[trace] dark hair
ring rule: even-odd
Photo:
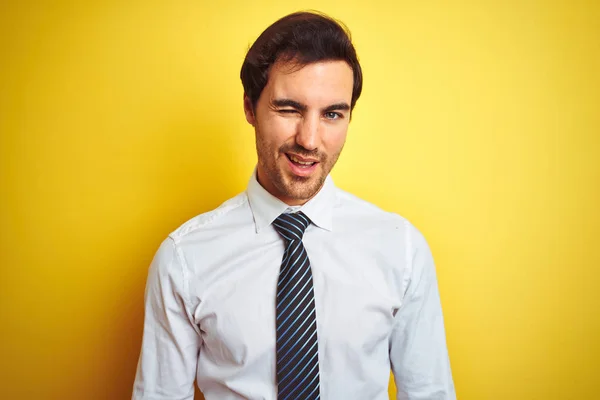
[[[245,93],[249,98],[254,108],[260,96],[267,83],[270,69],[276,61],[293,62],[300,66],[320,61],[339,60],[346,61],[352,70],[354,79],[351,106],[353,108],[362,91],[362,71],[347,27],[324,14],[315,12],[298,12],[283,17],[271,25],[263,32],[249,49],[242,66],[240,74]]]

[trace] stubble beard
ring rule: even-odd
[[[257,134],[256,137],[256,144],[258,159],[260,165],[270,183],[282,197],[298,201],[308,200],[314,196],[322,187],[329,173],[337,161],[341,152],[341,150],[332,156],[321,155],[319,158],[319,174],[311,177],[301,177],[285,173],[278,163],[280,157],[286,157],[284,153],[291,151],[308,156],[309,152],[297,146],[284,145],[279,148],[277,155],[270,152],[268,143]]]

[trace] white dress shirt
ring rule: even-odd
[[[443,318],[433,260],[425,238],[405,218],[384,211],[336,187],[330,177],[316,196],[301,207],[290,207],[267,192],[257,181],[254,172],[246,191],[227,201],[216,209],[193,218],[171,233],[158,250],[150,266],[145,295],[145,317],[142,347],[134,385],[133,400],[193,400],[195,378],[206,400],[260,399],[276,400],[275,302],[278,276],[284,250],[284,242],[271,224],[280,213],[300,210],[312,220],[302,239],[312,267],[316,308],[321,400],[388,400],[389,368],[393,371],[398,391],[397,400],[450,400],[456,398],[446,344]]]

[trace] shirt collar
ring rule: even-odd
[[[332,218],[335,199],[335,186],[331,177],[328,175],[322,187],[316,195],[306,203],[299,208],[288,205],[272,195],[258,183],[256,176],[256,168],[255,168],[250,179],[247,189],[247,193],[255,224],[257,234],[263,229],[268,226],[281,214],[285,212],[296,211],[301,211],[310,219],[312,223],[321,228],[330,231],[332,230]]]

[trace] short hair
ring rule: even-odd
[[[346,26],[323,13],[313,12],[296,12],[279,19],[271,25],[260,35],[247,52],[240,74],[245,93],[249,98],[254,109],[268,80],[270,68],[278,61],[293,62],[300,67],[320,61],[346,61],[353,71],[353,87],[351,103],[352,110],[362,91],[362,71],[351,38],[350,32]]]

